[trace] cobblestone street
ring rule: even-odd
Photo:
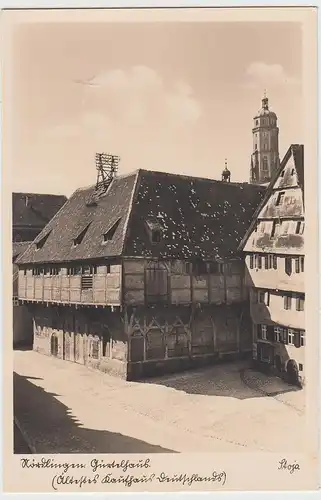
[[[299,451],[303,449],[303,437],[305,391],[296,389],[275,378],[270,378],[252,371],[243,363],[231,363],[140,382],[127,382],[79,365],[44,356],[32,351],[14,351],[14,388],[15,416],[33,448],[39,453],[75,452],[126,453],[229,451]]]

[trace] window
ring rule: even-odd
[[[273,255],[273,268],[276,269],[277,269],[277,256],[275,255]]]
[[[301,272],[304,272],[304,257],[302,257],[304,256],[300,257],[300,262]]]
[[[27,270],[26,267],[23,271],[23,274],[26,275],[27,274]]]
[[[291,309],[292,298],[291,295],[285,295],[284,298],[284,309],[288,310]]]
[[[304,222],[300,221],[297,221],[296,225],[296,229],[295,233],[298,234],[303,234],[304,230]]]
[[[276,342],[281,342],[282,336],[282,331],[283,329],[279,327],[274,327],[274,337]]]
[[[208,265],[208,270],[210,274],[218,274],[219,270],[219,264],[216,262],[210,262]]]
[[[269,260],[269,269],[272,269],[273,265],[273,256],[271,255],[268,256]]]
[[[296,299],[296,310],[299,311],[304,311],[304,300],[303,296],[298,296]]]
[[[121,220],[121,218],[120,218],[115,222],[114,222],[112,226],[105,232],[103,236],[104,242],[111,241],[113,238]]]
[[[253,269],[254,265],[254,257],[252,253],[250,256],[250,269]]]
[[[294,346],[295,344],[295,333],[293,329],[288,329],[288,344]]]
[[[260,125],[259,124],[259,120],[256,120],[256,126]]]
[[[91,275],[85,275],[81,276],[81,288],[82,290],[91,289],[93,288],[93,276]]]
[[[292,258],[290,257],[286,257],[285,260],[285,273],[290,276],[292,273]]]
[[[73,245],[74,247],[80,245],[83,240],[86,234],[91,223],[89,223],[78,235],[78,236],[74,238],[73,243]]]
[[[279,231],[280,223],[277,221],[273,221],[271,234],[271,238],[272,238],[279,233]]]
[[[277,206],[281,205],[283,202],[285,194],[285,192],[279,192],[277,196],[276,203]]]
[[[304,331],[300,331],[300,345],[302,348],[305,344],[305,333]]]
[[[280,175],[280,177],[284,177],[285,173],[285,170],[283,170]]]
[[[161,239],[161,231],[159,230],[154,230],[153,229],[151,238],[153,243],[160,243]]]
[[[257,144],[255,144],[255,150],[257,150]]]
[[[299,258],[295,258],[295,271],[296,273],[300,273],[300,258],[298,257]]]
[[[268,170],[268,160],[267,156],[263,156],[263,160],[262,169],[263,170],[267,172]],[[266,144],[264,144],[264,149],[266,149]]]
[[[194,262],[193,265],[193,273],[197,276],[203,275],[207,274],[207,263],[202,261],[198,262]]]
[[[270,295],[268,291],[258,291],[258,303],[265,304],[265,305],[269,305]]]
[[[37,242],[36,243],[36,248],[37,250],[43,248],[43,247],[47,240],[51,232],[50,230],[46,235],[45,235]]]
[[[303,364],[299,363],[299,371],[301,371],[302,373],[303,369]]]
[[[293,167],[291,171],[291,175],[292,177],[295,173],[295,169]]]
[[[265,262],[265,269],[269,269],[269,256],[265,256],[264,258]]]
[[[259,255],[258,258],[258,268],[261,269],[262,267],[262,256]]]
[[[262,324],[258,324],[257,327],[257,336],[258,338],[263,340],[267,340],[267,325]]]

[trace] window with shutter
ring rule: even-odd
[[[292,258],[290,257],[286,257],[285,260],[285,273],[290,276],[292,273]]]
[[[296,348],[299,348],[300,346],[300,331],[295,331],[294,336],[294,344]]]
[[[254,260],[254,256],[252,255],[250,255],[250,269],[253,269]]]
[[[304,298],[299,296],[299,297],[296,298],[296,310],[299,311],[303,311],[304,309]]]
[[[292,308],[291,307],[292,297],[288,295],[285,295],[284,298],[284,309],[288,310]]]
[[[295,272],[298,273],[300,272],[300,258],[296,258],[295,261]]]
[[[300,345],[302,348],[305,344],[305,331],[300,331]]]
[[[269,325],[267,327],[267,339],[268,341],[273,342],[275,338],[274,331],[274,327]]]
[[[300,262],[301,272],[304,272],[304,257],[300,257]]]

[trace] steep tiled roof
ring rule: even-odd
[[[210,259],[235,255],[238,245],[249,225],[253,215],[265,192],[265,188],[244,183],[225,183],[218,181],[143,170],[136,173],[114,179],[107,192],[98,202],[97,206],[87,206],[86,202],[94,191],[93,187],[76,191],[57,215],[50,222],[23,256],[18,259],[18,263],[62,262],[118,256],[155,256],[166,258],[195,258]],[[160,243],[152,244],[148,230],[153,227],[161,227],[162,237]],[[118,220],[119,222],[111,240],[103,242],[103,234],[109,231]],[[84,239],[73,249],[73,240],[85,231]],[[43,242],[47,236],[42,248],[36,249],[36,243]]]
[[[62,209],[51,220],[35,239],[33,245],[18,259],[17,263],[63,262],[113,256],[117,256],[121,254],[123,246],[125,227],[130,207],[130,203],[135,184],[137,173],[115,179],[104,196],[99,199],[97,206],[88,204],[95,190],[94,186],[84,189],[78,189],[68,200]],[[116,231],[112,240],[103,243],[103,235],[118,219],[121,219]],[[73,246],[74,239],[88,227],[80,245]],[[47,238],[42,248],[37,249],[37,243],[42,242],[46,236]]]
[[[146,171],[141,171],[128,229],[128,237],[125,244],[124,254],[134,256],[157,256],[170,258],[203,259],[212,259],[216,257],[226,257],[234,255],[241,240],[249,225],[253,215],[265,192],[265,188],[245,183],[229,183],[213,180],[158,172]],[[163,229],[163,237],[160,244],[153,245],[144,226],[144,221],[157,222]]]
[[[15,261],[19,255],[20,255],[25,252],[25,251],[32,242],[30,241],[27,241],[23,242],[13,242],[12,247],[12,253],[13,261]]]
[[[12,219],[13,227],[18,226],[43,228],[64,204],[68,198],[62,195],[40,194],[25,193],[12,193]]]

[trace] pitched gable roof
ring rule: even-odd
[[[12,221],[13,227],[18,226],[41,228],[50,221],[50,220],[64,204],[67,199],[65,196],[61,195],[25,193],[12,193]]]
[[[16,263],[68,262],[73,261],[116,256],[120,255],[122,251],[126,224],[136,179],[137,173],[115,178],[104,195],[94,204],[88,204],[88,199],[91,199],[95,191],[95,186],[83,189],[78,189],[69,199],[60,211],[56,214],[35,239],[33,245],[18,259]],[[119,219],[121,219],[111,241],[103,242],[103,233]],[[74,239],[88,226],[80,244],[74,247]],[[46,235],[49,235],[42,248],[37,249],[37,243],[44,239]]]
[[[286,166],[292,155],[295,167],[297,174],[298,184],[302,191],[303,203],[304,201],[304,146],[299,144],[292,144],[287,151],[282,160],[279,167],[275,172],[267,188],[265,195],[262,200],[254,214],[250,225],[248,229],[242,239],[239,245],[239,250],[243,250],[246,243],[248,239],[255,227],[257,222],[257,219],[261,211],[269,199],[274,189],[276,183],[279,178],[281,173]]]
[[[37,238],[32,246],[19,258],[18,263],[63,262],[121,256],[156,256],[162,258],[197,258],[210,260],[219,257],[230,257],[236,253],[241,239],[249,225],[255,210],[265,192],[265,187],[243,183],[224,183],[220,181],[142,170],[135,173],[114,179],[105,195],[98,200],[97,205],[88,205],[87,200],[93,195],[94,187],[77,190],[71,197],[60,212],[49,223]],[[156,224],[161,230],[162,236],[160,241],[153,242],[148,233]],[[73,239],[89,224],[88,230],[79,245],[73,247]],[[43,248],[36,249],[36,243],[49,234]],[[112,239],[104,238],[104,234],[116,226]]]
[[[223,258],[235,255],[240,241],[248,227],[253,215],[265,192],[265,187],[243,183],[227,183],[220,181],[152,171],[141,170],[128,226],[128,232],[124,249],[124,256],[154,256],[165,258],[206,259],[210,260],[219,257]],[[160,243],[154,244],[148,234],[146,227],[155,225],[155,220],[162,231],[162,238]]]

